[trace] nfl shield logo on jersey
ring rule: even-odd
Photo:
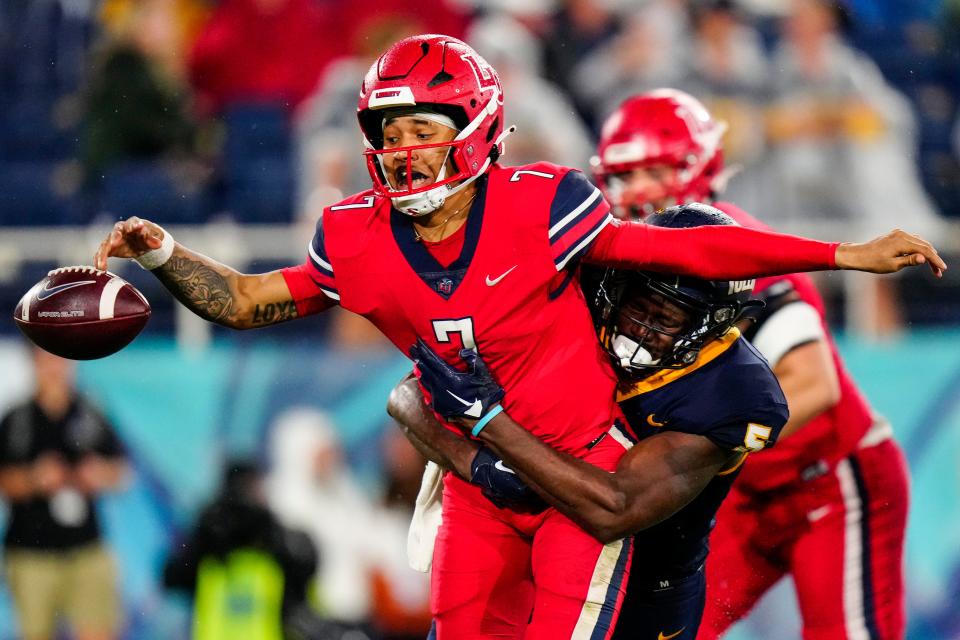
[[[443,295],[448,296],[452,293],[453,287],[453,283],[452,279],[446,277],[441,279],[437,282],[436,286],[438,293]]]

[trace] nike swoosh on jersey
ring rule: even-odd
[[[655,415],[656,414],[652,413],[647,416],[646,422],[651,426],[657,428],[663,427],[667,422],[666,420],[662,422],[657,422],[655,419]]]
[[[683,626],[679,631],[665,636],[661,630],[658,635],[658,640],[670,640],[680,635],[685,629]]]
[[[48,288],[49,282],[37,294],[37,300],[40,301],[45,300],[57,294],[72,288],[89,284],[93,284],[97,281],[92,280],[90,281],[81,281],[63,284],[52,288]]]
[[[486,286],[494,286],[497,284],[511,272],[519,265],[515,265],[509,269],[505,272],[496,278],[491,279],[489,275],[486,276]]]

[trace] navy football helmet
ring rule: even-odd
[[[708,280],[658,273],[608,269],[601,280],[594,298],[593,311],[601,343],[619,368],[629,373],[647,375],[657,370],[683,368],[695,362],[703,346],[726,333],[740,317],[745,309],[762,303],[750,300],[755,281]],[[734,220],[714,207],[697,202],[668,208],[647,218],[647,224],[669,228],[684,228],[708,225],[736,225]]]

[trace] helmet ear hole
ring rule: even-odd
[[[499,127],[500,120],[498,116],[494,120],[487,132],[486,138],[486,142],[488,143],[492,142],[494,138]]]

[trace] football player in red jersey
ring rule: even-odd
[[[755,291],[767,304],[744,331],[772,366],[787,397],[791,415],[776,448],[751,455],[719,513],[707,565],[707,603],[699,638],[716,638],[751,609],[763,594],[786,574],[794,579],[806,639],[901,638],[904,632],[904,594],[902,558],[908,503],[908,481],[905,460],[888,423],[873,412],[844,367],[825,322],[823,301],[808,275],[793,275],[759,279]],[[767,228],[730,203],[716,201],[724,167],[720,139],[724,129],[696,99],[676,90],[658,90],[628,99],[606,122],[594,164],[596,176],[619,215],[642,218],[651,212],[680,202],[709,202],[747,227]]]
[[[825,243],[736,227],[661,229],[613,220],[603,196],[578,171],[545,163],[509,168],[498,165],[503,136],[503,98],[496,72],[464,42],[443,35],[422,35],[398,41],[374,63],[362,82],[358,112],[373,188],[326,208],[302,265],[263,274],[243,274],[178,244],[159,226],[137,218],[119,222],[99,248],[94,262],[105,267],[108,256],[135,258],[156,275],[175,297],[202,317],[235,328],[251,328],[316,313],[338,304],[368,318],[404,353],[419,337],[450,362],[463,347],[478,349],[508,394],[504,405],[518,421],[549,444],[606,470],[613,469],[625,449],[611,437],[589,450],[585,446],[610,429],[619,414],[613,399],[615,377],[593,333],[593,325],[579,287],[570,285],[579,261],[735,280],[785,271],[850,268],[883,273],[926,262],[938,275],[946,266],[928,242],[899,231],[864,244]],[[612,628],[623,592],[623,568],[630,554],[629,540],[601,544],[553,509],[536,515],[503,513],[481,496],[478,488],[448,474],[444,482],[444,517],[434,556],[432,605],[440,638],[523,637],[529,638],[606,637]],[[483,419],[491,407],[464,400],[463,415]]]

